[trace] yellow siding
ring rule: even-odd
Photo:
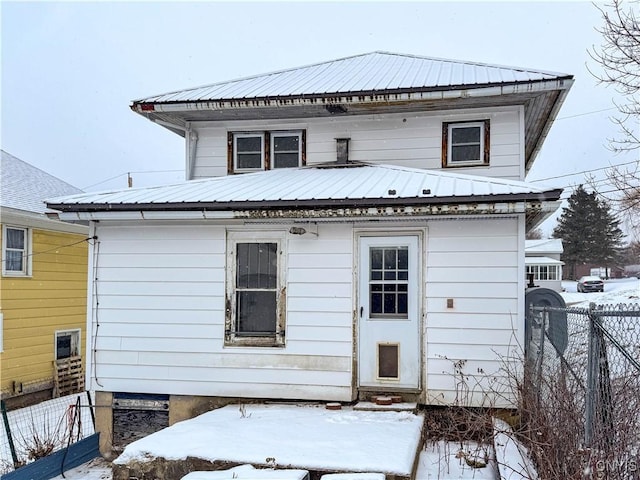
[[[55,350],[55,331],[81,329],[80,347],[85,358],[85,341],[88,250],[84,235],[32,229],[32,277],[1,277],[0,282],[0,309],[4,316],[4,348],[0,356],[0,385],[3,395],[13,396],[13,381],[28,390],[29,385],[44,384],[52,381]]]

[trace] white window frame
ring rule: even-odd
[[[55,331],[54,340],[54,360],[61,360],[58,357],[58,338],[62,336],[71,336],[71,344],[72,354],[68,357],[64,357],[65,359],[68,358],[81,355],[81,329],[73,329],[69,330],[63,330]],[[75,343],[73,337],[74,335],[76,338]],[[75,354],[73,354],[75,345]]]
[[[286,320],[286,280],[285,276],[286,268],[285,262],[286,256],[286,232],[282,231],[248,232],[238,232],[228,231],[227,236],[226,294],[225,303],[225,328],[224,343],[225,347],[235,346],[250,347],[285,347]],[[276,310],[276,324],[273,336],[254,336],[236,333],[237,317],[236,273],[237,265],[236,255],[237,245],[244,243],[276,243],[277,255]]]
[[[487,143],[487,131],[489,127],[489,120],[479,120],[477,121],[449,122],[445,122],[444,126],[446,130],[446,142],[445,159],[443,163],[443,167],[450,167],[489,166],[489,154],[486,150]],[[453,144],[453,130],[460,128],[468,128],[470,127],[476,127],[480,129],[480,142],[479,146],[480,152],[480,157],[478,160],[458,161],[453,161],[453,147],[468,144]],[[477,144],[474,141],[473,145]]]
[[[550,264],[531,264],[526,266],[527,275],[533,275],[533,279],[536,281],[556,281],[561,279],[561,272],[560,265]],[[546,278],[541,278],[542,274],[541,267],[546,268]]]
[[[20,277],[31,276],[32,272],[31,258],[32,242],[32,233],[30,228],[10,225],[3,225],[2,238],[2,275],[8,277]],[[8,236],[7,231],[8,229],[15,230],[20,230],[24,232],[24,244],[22,268],[21,270],[8,270],[7,250],[15,251],[19,249],[8,249],[7,244],[7,240]]]
[[[276,131],[270,132],[270,169],[276,169],[275,164],[275,137],[298,137],[298,149],[297,153],[298,157],[297,167],[300,167],[302,163],[302,131],[298,130],[293,130],[289,131]],[[282,168],[296,168],[294,167],[279,167]],[[287,151],[287,153],[294,153],[291,151]]]
[[[237,133],[233,133],[233,160],[234,172],[252,172],[264,170],[265,166],[265,136],[264,132],[239,132]],[[258,168],[239,168],[238,163],[238,153],[237,140],[240,138],[252,138],[255,137],[260,137],[260,156],[261,154],[260,167]]]

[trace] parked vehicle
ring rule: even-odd
[[[577,292],[604,292],[604,282],[600,277],[596,276],[583,276],[578,280],[577,287]]]

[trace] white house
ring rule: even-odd
[[[295,399],[349,402],[376,392],[398,393],[424,404],[512,405],[501,374],[504,360],[524,337],[525,234],[557,209],[561,192],[523,181],[573,81],[569,74],[377,52],[142,99],[132,102],[132,110],[186,139],[185,184],[80,195],[48,202],[63,218],[90,220],[94,240],[90,254],[88,332],[91,358],[88,382],[102,404],[116,404],[122,393],[164,396],[171,422],[199,413],[224,398]],[[97,413],[109,428],[111,410],[102,408]]]
[[[561,292],[562,290],[562,267],[565,263],[560,260],[563,250],[562,239],[541,239],[537,240],[525,240],[525,260],[527,277],[530,282],[537,286],[548,288]]]

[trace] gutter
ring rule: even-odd
[[[331,93],[322,94],[298,95],[228,99],[219,99],[188,101],[172,101],[158,102],[142,100],[135,101],[129,106],[134,112],[144,115],[154,112],[169,113],[196,111],[293,106],[321,106],[327,104],[352,104],[391,103],[397,102],[445,100],[450,99],[510,95],[514,94],[544,92],[558,90],[568,90],[573,83],[573,76],[570,75],[553,80],[545,80],[522,83],[496,84],[480,87],[461,88],[457,86],[447,87],[419,88],[400,90],[351,92],[351,94]]]
[[[451,204],[457,205],[508,202],[522,202],[530,201],[537,202],[558,200],[563,189],[555,189],[543,192],[531,193],[484,195],[462,197],[450,196],[437,197],[387,198],[360,198],[314,199],[229,201],[223,202],[212,201],[190,202],[152,202],[130,203],[47,203],[48,208],[64,212],[139,211],[220,211],[291,209],[346,208],[391,207],[432,206]]]
[[[92,221],[109,220],[149,221],[160,220],[184,221],[189,220],[216,220],[225,223],[234,220],[246,220],[334,221],[338,220],[363,221],[429,220],[435,217],[454,217],[465,216],[482,217],[500,215],[524,214],[537,216],[541,214],[546,215],[555,212],[560,205],[559,201],[551,202],[544,201],[540,202],[510,202],[452,205],[448,204],[413,206],[377,206],[303,209],[299,208],[285,208],[264,210],[240,209],[232,211],[192,210],[187,211],[151,210],[140,209],[127,211],[87,211],[65,212],[58,214],[62,220],[88,220]]]

